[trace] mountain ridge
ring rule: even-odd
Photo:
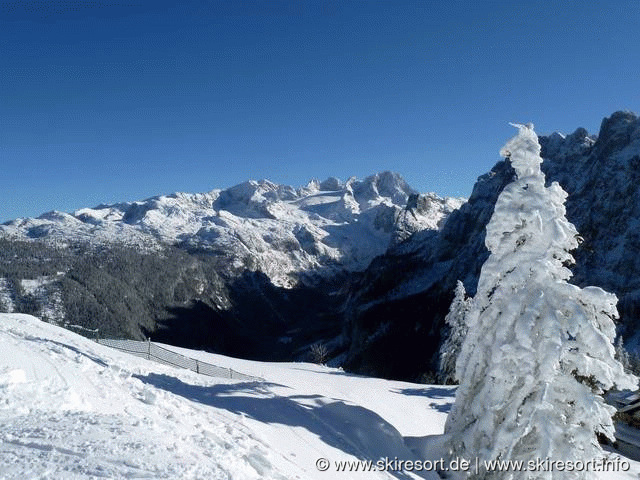
[[[334,273],[339,269],[362,270],[377,255],[384,253],[390,243],[396,242],[423,228],[437,229],[444,217],[463,203],[463,199],[443,198],[433,194],[420,196],[399,174],[386,171],[358,181],[354,176],[345,182],[332,177],[322,182],[312,181],[306,186],[298,189],[264,180],[243,182],[227,189],[194,194],[182,193],[155,196],[141,201],[125,202],[80,209],[72,213],[50,211],[35,218],[22,218],[0,224],[0,236],[23,240],[38,240],[61,244],[80,243],[91,245],[118,244],[143,249],[157,250],[166,245],[178,246],[191,251],[218,252],[227,249],[227,256],[233,259],[227,273],[237,273],[248,265],[250,270],[265,272],[277,286],[293,286],[299,279],[297,274],[312,271]],[[410,209],[404,208],[411,197]]]

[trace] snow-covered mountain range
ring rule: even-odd
[[[342,323],[340,313],[346,279],[367,267],[373,258],[420,230],[436,230],[464,200],[417,193],[397,173],[385,172],[359,180],[352,178],[344,182],[334,178],[297,188],[275,184],[266,180],[246,182],[231,188],[199,194],[178,193],[139,201],[81,209],[73,213],[49,212],[37,218],[16,219],[0,226],[0,311],[30,313],[58,325],[71,324],[107,337],[151,337],[167,342],[245,357],[280,360],[306,357],[310,343],[335,340],[340,333]]]
[[[162,249],[166,244],[225,257],[227,274],[241,273],[246,270],[264,272],[276,286],[292,287],[306,273],[334,274],[340,270],[363,270],[374,257],[385,252],[389,245],[404,239],[419,230],[438,228],[446,216],[462,204],[464,199],[439,197],[434,194],[419,195],[396,173],[384,172],[359,180],[352,178],[344,182],[332,177],[322,182],[313,181],[301,188],[279,185],[266,180],[246,182],[227,189],[198,194],[179,193],[155,197],[146,200],[80,209],[72,214],[53,211],[34,218],[19,219],[0,225],[0,237],[23,240],[37,240],[59,245],[84,243],[92,246],[125,245],[144,250]]]

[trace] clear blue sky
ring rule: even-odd
[[[508,121],[535,122],[539,134],[557,130],[569,133],[581,125],[596,134],[602,118],[619,109],[640,110],[640,1],[414,1],[191,0],[169,2],[158,0],[38,0],[0,2],[0,222],[20,216],[35,216],[50,210],[68,211],[97,204],[139,199],[176,191],[201,192],[259,178],[300,186],[312,178],[363,176],[387,169],[401,173],[415,189],[447,195],[469,195],[475,179],[494,165],[501,145],[514,133]]]

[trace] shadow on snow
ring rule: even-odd
[[[183,397],[191,401],[232,412],[266,424],[278,424],[293,427],[302,427],[316,435],[327,444],[359,459],[375,461],[381,458],[415,459],[415,455],[406,446],[403,438],[395,428],[376,413],[360,406],[348,404],[342,401],[330,401],[319,395],[302,395],[282,396],[276,395],[267,388],[275,384],[250,382],[205,386],[191,385],[169,375],[151,374],[133,376],[145,383]],[[413,478],[403,472],[388,472],[396,478],[402,480]]]
[[[439,412],[448,414],[451,410],[455,397],[455,391],[456,387],[427,386],[423,388],[407,388],[395,390],[394,393],[406,396],[423,396],[432,399],[445,399],[450,401],[444,403],[437,403],[433,402],[429,404],[431,408]]]

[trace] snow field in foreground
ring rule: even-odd
[[[299,363],[278,364],[247,361],[171,347],[179,353],[267,379],[260,383],[211,378],[157,364],[104,347],[78,335],[24,314],[0,314],[0,479],[172,478],[181,479],[328,479],[438,478],[431,472],[335,472],[335,461],[375,460],[382,457],[415,460],[440,457],[429,450],[436,436],[440,434],[455,391],[450,387],[422,385],[355,376],[331,368]],[[616,474],[606,473],[603,479],[638,479],[640,463],[630,462],[633,470]],[[319,471],[316,466],[319,457],[331,461],[329,471]]]

